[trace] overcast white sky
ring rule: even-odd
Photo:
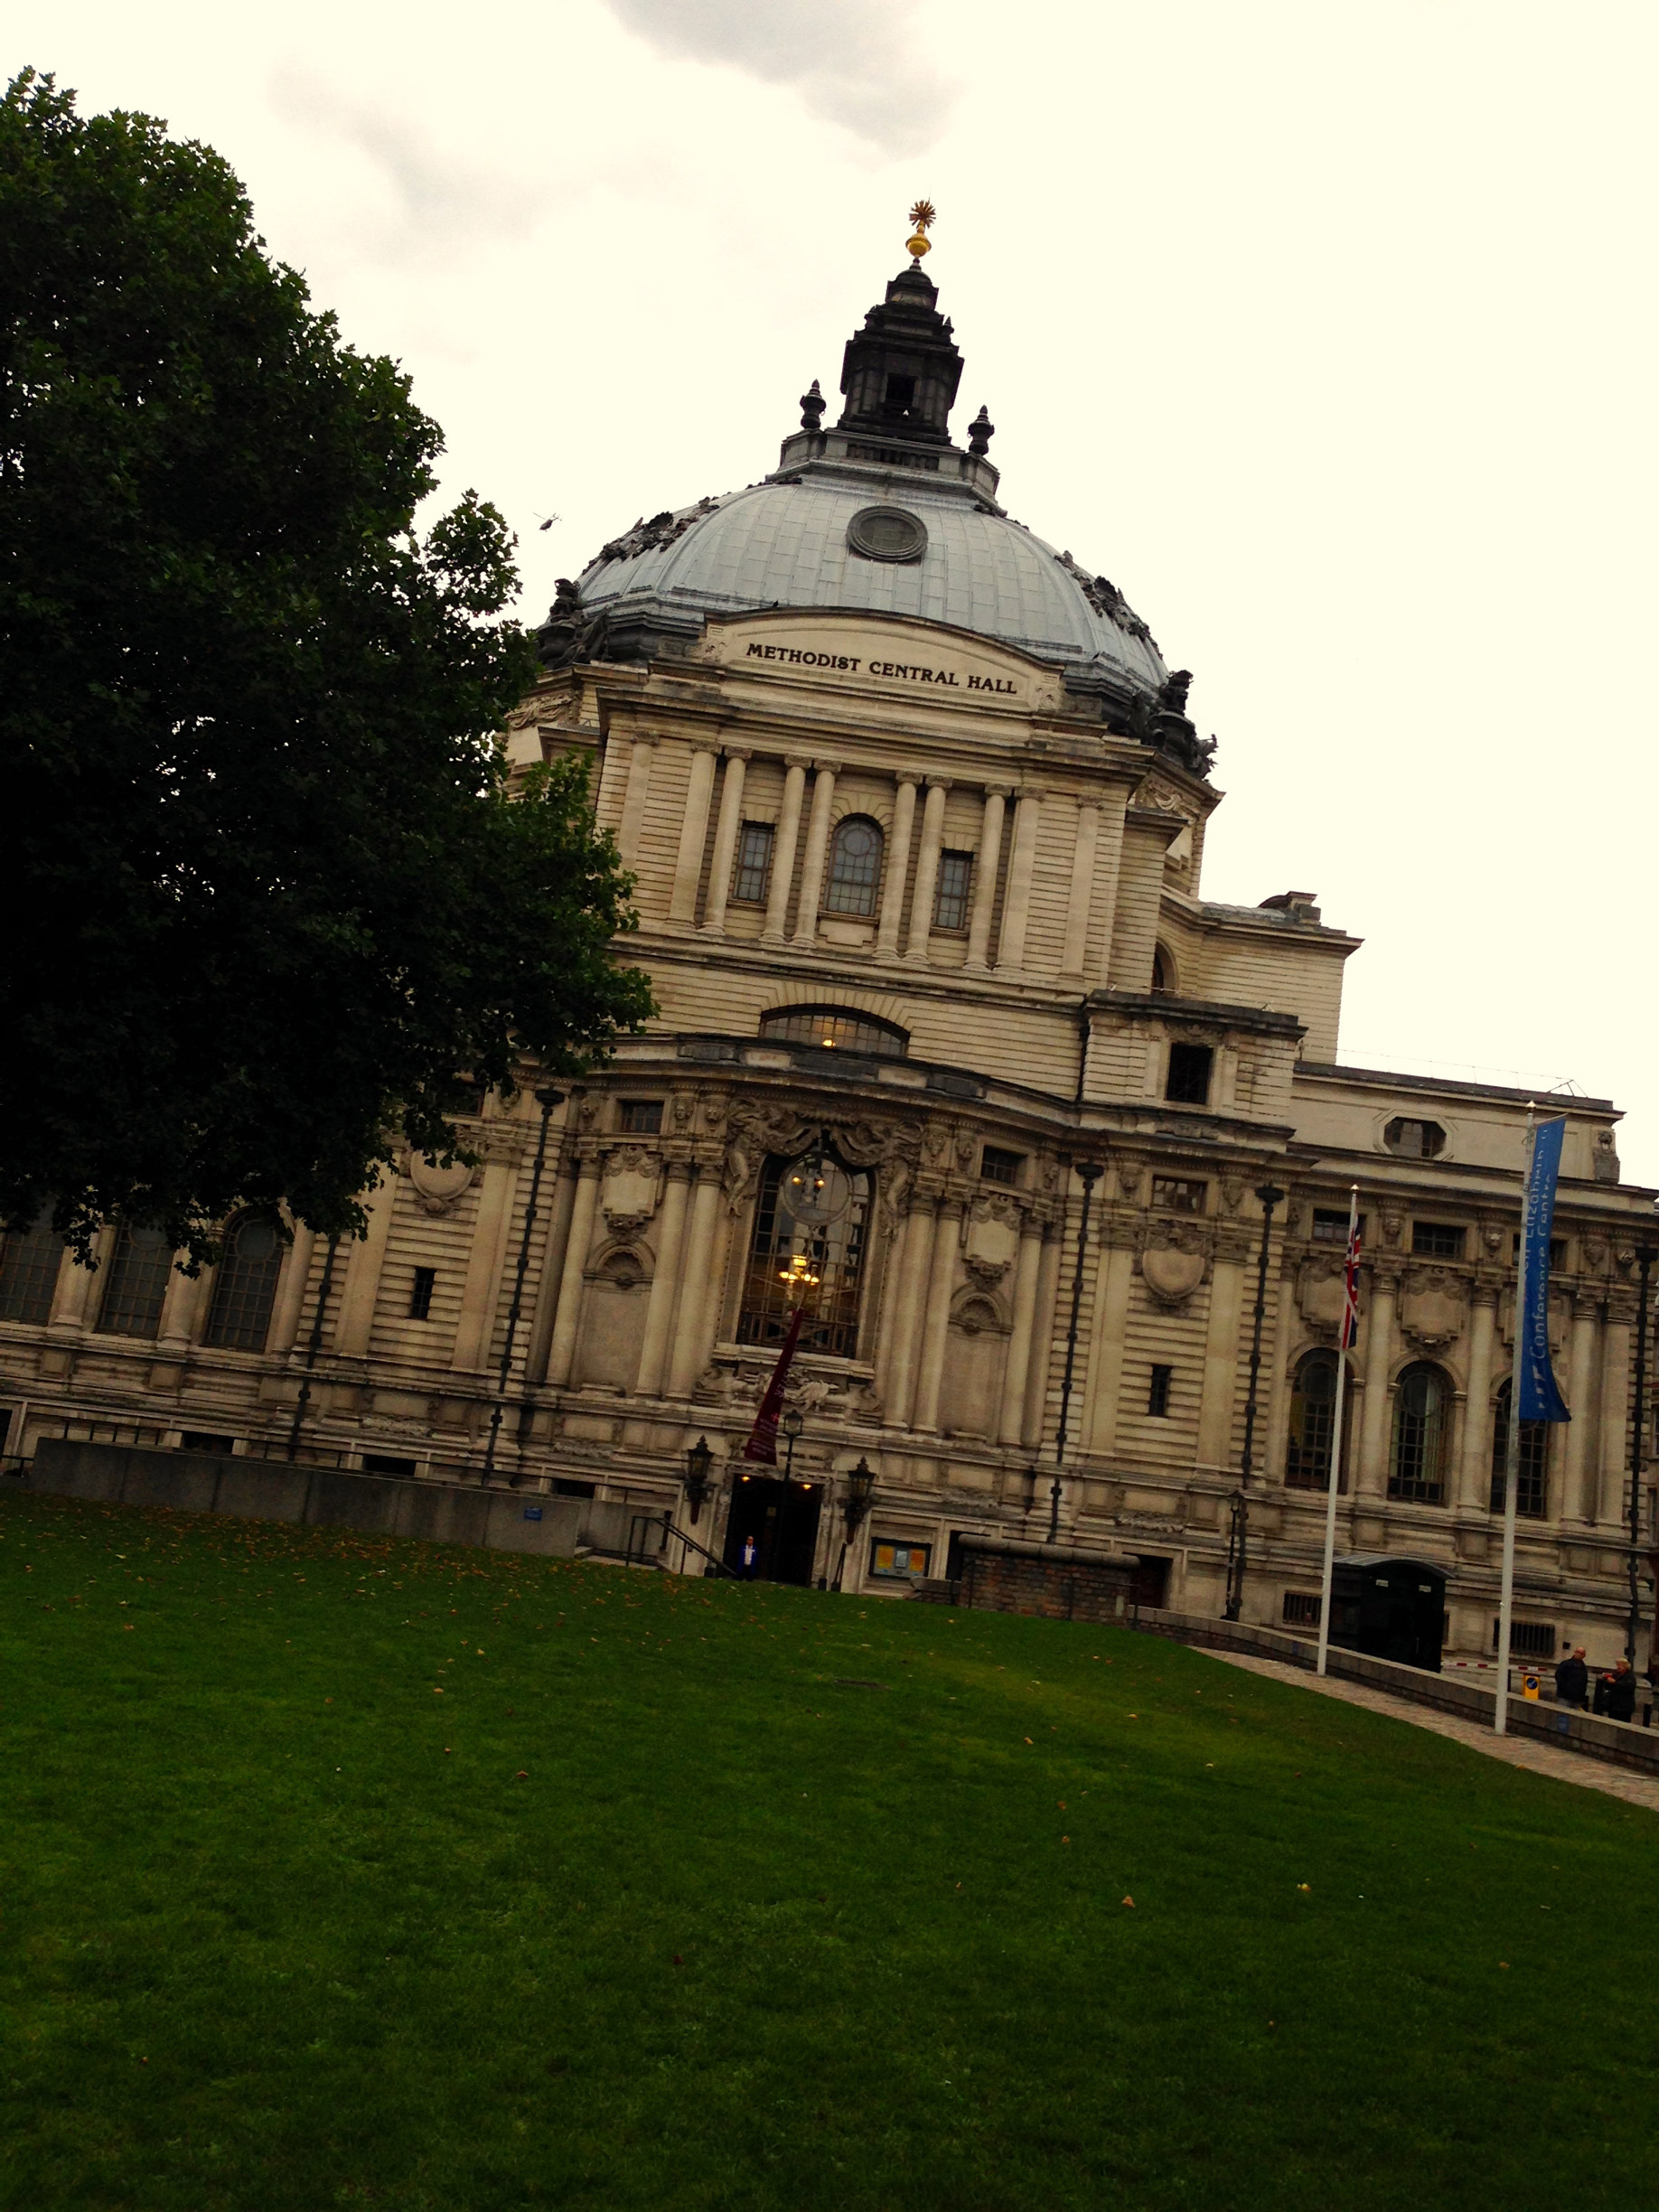
[[[248,182],[264,235],[361,345],[398,356],[449,436],[446,492],[475,483],[521,531],[528,616],[634,516],[750,483],[770,469],[811,376],[834,393],[844,339],[904,260],[904,211],[923,192],[941,209],[930,268],[967,360],[962,401],[989,404],[1009,511],[1120,585],[1194,684],[1191,711],[1221,745],[1204,892],[1242,904],[1289,887],[1318,892],[1326,917],[1368,940],[1348,966],[1344,1059],[1544,1085],[1566,1078],[1625,1105],[1624,1172],[1659,1184],[1650,924],[1654,804],[1654,100],[1659,9],[1602,0],[1574,8],[1519,1],[1035,0],[1017,9],[963,0],[474,0],[469,7],[304,1],[258,12],[170,0],[5,0],[2,61],[54,70],[92,108],[143,108],[219,147]]]

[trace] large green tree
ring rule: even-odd
[[[400,1136],[440,1154],[452,1143],[455,1076],[505,1085],[520,1054],[574,1073],[651,1010],[646,980],[611,948],[633,920],[614,847],[593,833],[584,773],[572,763],[536,771],[511,797],[498,731],[535,674],[529,642],[502,614],[515,588],[511,539],[498,511],[472,494],[417,536],[442,436],[392,361],[355,352],[255,234],[247,195],[221,157],[141,115],[80,116],[71,94],[26,71],[0,103],[0,730],[5,750],[0,851],[0,1216],[18,1222],[51,1202],[57,1225],[78,1241],[112,1214],[160,1226],[200,1254],[232,1204],[283,1201],[320,1231],[359,1226],[355,1198]]]

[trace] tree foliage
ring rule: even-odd
[[[360,1226],[355,1198],[399,1139],[446,1152],[456,1073],[506,1086],[520,1054],[574,1073],[651,1010],[646,978],[615,960],[611,940],[633,923],[614,847],[593,833],[584,772],[568,760],[538,771],[511,797],[499,730],[535,675],[530,644],[502,613],[515,587],[511,539],[497,511],[471,493],[420,537],[414,524],[443,441],[395,364],[346,347],[295,272],[267,258],[239,183],[219,155],[141,115],[80,116],[72,94],[25,71],[0,102],[0,721],[5,760],[5,865],[0,867],[0,1215],[26,1220],[50,1200],[57,1225],[82,1243],[103,1217],[153,1223],[200,1254],[232,1205],[283,1202],[323,1232]]]

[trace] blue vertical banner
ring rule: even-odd
[[[1566,1123],[1561,1117],[1537,1125],[1525,1191],[1522,1235],[1524,1246],[1524,1312],[1517,1317],[1517,1346],[1520,1373],[1519,1417],[1522,1421],[1565,1422],[1572,1418],[1556,1386],[1551,1366],[1549,1336],[1550,1252],[1554,1204]]]

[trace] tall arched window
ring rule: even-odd
[[[867,917],[875,914],[884,840],[877,823],[867,817],[854,815],[845,818],[837,828],[832,843],[828,882],[821,906],[826,913]]]
[[[1548,1463],[1551,1423],[1527,1420],[1521,1424],[1516,1511],[1520,1516],[1541,1518],[1547,1517]],[[1490,1511],[1504,1512],[1512,1383],[1506,1380],[1497,1392],[1494,1429]]]
[[[249,1215],[238,1222],[227,1234],[223,1257],[217,1270],[204,1341],[211,1346],[257,1352],[265,1349],[281,1263],[281,1238],[276,1224],[266,1216]]]
[[[1388,1494],[1390,1499],[1438,1504],[1444,1502],[1445,1468],[1451,1412],[1451,1388],[1443,1372],[1425,1362],[1408,1366],[1396,1385],[1392,1457]]]
[[[1159,995],[1173,994],[1175,987],[1173,964],[1166,948],[1160,943],[1155,946],[1151,988],[1152,993]]]
[[[62,1240],[52,1230],[50,1207],[28,1229],[6,1231],[0,1243],[0,1320],[36,1324],[49,1322],[64,1247]]]
[[[847,1168],[826,1154],[824,1179],[830,1217],[822,1226],[797,1223],[791,1210],[791,1175],[800,1162],[769,1158],[763,1176],[737,1334],[739,1343],[776,1345],[784,1337],[797,1298],[805,1298],[800,1349],[848,1358],[857,1356],[860,1298],[865,1267],[871,1182],[867,1173]],[[817,1281],[802,1292],[783,1279],[797,1260]]]
[[[160,1230],[122,1224],[118,1231],[101,1306],[98,1328],[104,1332],[152,1339],[158,1335],[172,1259],[172,1248]]]
[[[1309,1352],[1299,1363],[1293,1380],[1285,1475],[1287,1486],[1328,1490],[1333,1453],[1338,1357],[1335,1351],[1319,1349]],[[1344,1447],[1338,1488],[1340,1494],[1348,1488],[1348,1447],[1353,1394],[1344,1392]]]

